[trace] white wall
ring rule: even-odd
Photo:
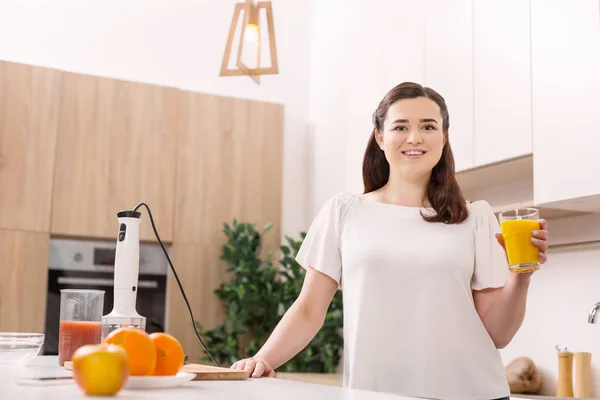
[[[283,232],[296,236],[306,226],[308,195],[308,135],[309,3],[300,1],[274,0],[273,6],[280,74],[263,77],[259,86],[248,77],[219,77],[219,71],[236,0],[130,0],[126,1],[108,0],[90,2],[74,0],[1,0],[0,6],[0,59],[61,69],[76,72],[177,87],[188,90],[281,103],[285,104],[285,129],[283,215]]]

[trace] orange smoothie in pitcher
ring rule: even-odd
[[[524,219],[518,220],[514,219],[512,220],[505,220],[500,223],[502,233],[508,258],[510,269],[519,272],[532,271],[539,268],[539,249],[532,244],[531,240],[533,231],[541,228],[538,220],[532,220]]]
[[[91,321],[60,321],[59,336],[59,365],[63,366],[65,361],[70,361],[74,352],[81,346],[89,344],[99,344],[101,341],[101,322]]]

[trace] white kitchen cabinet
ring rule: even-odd
[[[531,97],[530,24],[529,0],[506,0],[502,1],[474,0],[474,48],[473,53],[474,69],[474,165],[479,166],[522,156],[532,153]]]
[[[379,24],[377,37],[381,40],[382,54],[382,76],[380,82],[383,94],[395,86],[406,81],[410,81],[423,84],[424,80],[424,18],[431,10],[424,5],[410,0],[396,0],[380,5],[378,18]],[[402,17],[408,15],[414,16],[414,18]],[[371,24],[369,29],[373,29]]]
[[[425,18],[425,56],[424,81],[426,85],[438,92],[445,98],[449,111],[449,119],[450,123],[449,138],[455,158],[456,170],[459,171],[473,167],[474,163],[473,154],[473,17],[473,5],[472,0],[453,1],[451,6],[444,12],[433,13]]]
[[[600,143],[600,5],[598,0],[531,0],[532,89],[534,174],[534,196],[536,204],[545,204],[553,207],[580,210],[600,210],[600,160],[598,156]]]

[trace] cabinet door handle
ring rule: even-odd
[[[94,278],[68,277],[58,277],[58,284],[71,285],[82,285],[105,286],[110,287],[114,285],[114,281],[112,279]],[[138,282],[137,288],[149,288],[154,289],[158,288],[158,282],[154,281],[142,280]]]

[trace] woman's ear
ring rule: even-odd
[[[375,128],[373,131],[373,135],[380,149],[383,150],[383,135],[379,133],[379,131]]]

